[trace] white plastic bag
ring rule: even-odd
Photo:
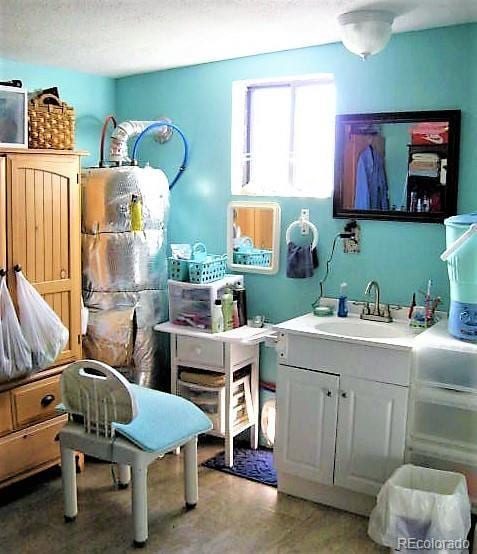
[[[28,373],[32,370],[32,360],[30,348],[22,332],[6,282],[5,276],[0,276],[0,381],[4,381],[17,378]]]
[[[32,352],[32,363],[35,370],[45,368],[54,362],[67,343],[69,336],[69,332],[57,315],[25,277],[21,271],[16,271],[17,283],[17,296],[20,322],[23,332]]]
[[[399,467],[383,486],[378,494],[377,503],[370,516],[368,531],[371,538],[377,543],[406,552],[427,546],[426,552],[453,553],[464,553],[468,552],[464,542],[470,529],[470,504],[465,477],[457,473],[432,469],[409,464]],[[410,541],[427,541],[427,545],[413,542]]]

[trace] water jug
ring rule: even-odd
[[[450,284],[450,307],[448,325],[449,333],[460,339],[472,341],[477,341],[477,212],[459,215],[448,218],[444,222],[446,226],[446,239],[447,249],[441,256],[442,261],[447,261]]]

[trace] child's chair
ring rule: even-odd
[[[148,465],[163,454],[184,445],[185,500],[187,508],[194,508],[198,499],[197,435],[211,429],[212,425],[207,416],[194,404],[180,397],[131,384],[119,373],[108,365],[97,361],[83,360],[71,364],[64,369],[61,379],[62,400],[64,408],[69,415],[69,421],[60,433],[61,460],[66,522],[75,521],[77,513],[77,495],[74,451],[79,451],[100,459],[119,464],[119,483],[122,488],[127,487],[132,469],[132,507],[134,527],[134,545],[140,547],[145,546],[148,536],[147,507],[147,473]]]

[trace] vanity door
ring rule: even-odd
[[[339,380],[338,376],[281,365],[278,372],[277,389],[277,434],[274,452],[278,471],[325,484],[332,484],[335,452],[335,444]]]
[[[405,387],[343,376],[340,381],[337,433],[337,444],[335,474],[335,485],[359,492],[375,495],[394,470],[404,463],[405,435],[408,391]]]

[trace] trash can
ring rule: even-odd
[[[377,503],[370,516],[368,534],[377,543],[391,548],[391,552],[403,553],[421,551],[439,554],[463,554],[468,552],[467,536],[471,525],[471,507],[465,477],[457,473],[409,465],[399,467],[383,486],[378,494]]]

